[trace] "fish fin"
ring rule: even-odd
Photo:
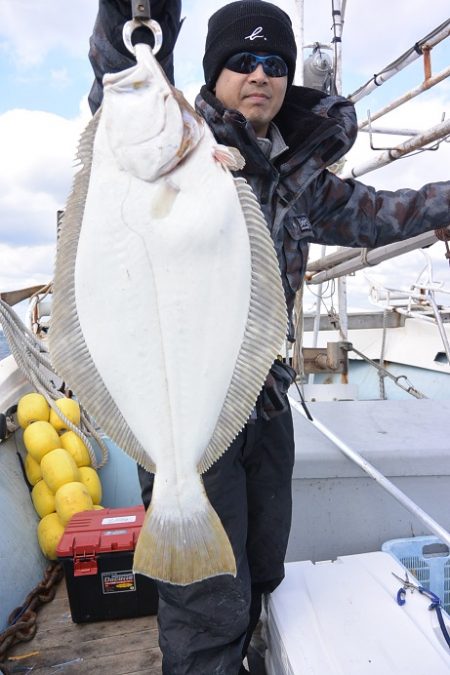
[[[199,473],[204,473],[226,450],[242,428],[250,415],[272,363],[278,355],[285,339],[287,326],[287,311],[279,266],[274,247],[267,225],[259,204],[251,188],[243,178],[237,176],[234,180],[247,226],[250,245],[252,277],[250,305],[243,339],[231,380],[214,432],[198,466]]]
[[[56,260],[53,290],[53,299],[49,338],[50,357],[54,368],[60,376],[76,394],[83,406],[115,443],[146,469],[153,472],[154,465],[132,432],[108,391],[97,369],[86,344],[78,318],[75,294],[75,265],[79,236],[82,224],[86,199],[91,173],[94,141],[101,114],[101,107],[82,133],[78,148],[77,159],[81,165],[75,176],[71,193],[68,200],[57,242],[58,252]]]
[[[133,571],[164,582],[179,585],[187,585],[203,579],[224,574],[236,575],[236,566],[235,559],[229,539],[217,514],[208,500],[199,473],[193,475],[195,499],[190,489],[190,497],[186,496],[183,490],[175,501],[172,494],[161,494],[160,490],[162,481],[157,471],[155,481],[152,502],[146,514],[137,543],[134,555]],[[169,488],[163,488],[168,492]]]
[[[235,171],[243,169],[245,165],[245,160],[244,158],[237,148],[223,145],[216,145],[213,149],[213,158],[225,168],[231,171]]]

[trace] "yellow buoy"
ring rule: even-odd
[[[76,400],[69,398],[60,398],[55,401],[56,407],[77,427],[80,423],[80,408],[78,403]],[[59,431],[66,430],[67,428],[66,424],[53,409],[51,409],[49,420],[56,430]]]
[[[20,426],[24,429],[33,422],[38,421],[49,421],[50,408],[44,396],[36,392],[33,392],[22,396],[18,403],[17,410],[17,420]]]
[[[71,454],[78,467],[89,466],[91,465],[91,461],[88,449],[79,436],[74,431],[67,431],[60,436],[61,446]]]
[[[24,462],[25,473],[28,481],[33,487],[37,482],[42,479],[42,475],[39,463],[27,452]]]
[[[86,486],[80,482],[71,482],[61,486],[56,493],[55,500],[56,511],[64,527],[75,514],[86,510],[93,509],[93,501]]]
[[[55,511],[55,496],[44,481],[45,480],[39,480],[33,488],[31,494],[32,501],[36,511],[41,518]]]
[[[43,553],[49,560],[56,560],[56,551],[60,540],[64,532],[64,526],[56,513],[51,513],[45,516],[39,523],[37,528],[38,542]]]
[[[80,477],[80,481],[86,486],[93,501],[94,505],[100,504],[102,497],[102,488],[101,484],[100,479],[96,470],[91,467],[80,467],[79,470]]]
[[[60,442],[58,434],[52,425],[46,421],[37,421],[28,425],[24,431],[23,436],[23,440],[26,448],[35,461],[40,463],[44,455],[54,449],[60,447]]]
[[[73,458],[70,453],[62,448],[57,448],[48,453],[42,458],[41,465],[42,478],[53,493],[56,493],[59,488],[66,483],[80,480],[79,470]]]

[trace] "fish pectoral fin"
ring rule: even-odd
[[[187,585],[203,579],[223,574],[230,574],[236,577],[236,563],[232,548],[227,535],[217,514],[211,505],[201,484],[201,477],[197,474],[202,492],[201,504],[197,499],[194,505],[180,503],[179,513],[167,512],[162,498],[155,504],[151,504],[146,514],[136,547],[133,565],[133,571],[161,581],[179,585]]]
[[[235,171],[243,169],[245,165],[245,160],[237,148],[223,145],[218,145],[213,147],[213,157],[222,167],[231,171]]]

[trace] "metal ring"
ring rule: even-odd
[[[152,49],[153,55],[156,55],[162,46],[163,38],[163,34],[159,23],[153,20],[144,20],[133,19],[124,24],[122,36],[125,45],[130,52],[135,56],[135,49],[132,43],[131,38],[133,31],[138,28],[144,26],[148,28],[153,34],[155,43]]]

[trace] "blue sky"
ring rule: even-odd
[[[3,152],[0,167],[0,290],[7,290],[25,285],[49,281],[52,277],[57,209],[63,208],[72,181],[74,156],[77,140],[90,115],[86,100],[92,78],[87,54],[88,42],[96,12],[96,0],[79,0],[75,3],[55,3],[47,0],[0,0],[0,146]],[[348,0],[343,44],[344,64],[344,94],[348,94],[450,16],[447,0],[434,0],[427,4],[420,0],[379,0],[375,2]],[[208,16],[225,1],[186,0],[183,5],[183,13],[186,17],[175,55],[177,84],[191,101],[202,82],[201,60]],[[426,182],[449,179],[450,145],[446,144],[438,153],[425,153],[411,160],[404,160],[361,179],[380,188],[417,187]],[[425,129],[439,122],[443,113],[450,114],[450,82],[446,81],[381,123]],[[365,116],[367,108],[375,110],[420,82],[423,76],[422,63],[418,62],[358,104],[359,117]],[[331,0],[305,0],[305,42],[331,42]],[[433,74],[450,65],[450,38],[432,52]],[[371,154],[366,133],[361,135],[348,160],[348,166],[356,165]],[[295,0],[284,0],[277,3],[294,17]],[[409,259],[395,265],[395,270],[404,269],[405,278],[412,269]],[[383,137],[379,142],[392,144],[397,141],[391,137]],[[448,273],[437,253],[435,254],[443,274]],[[361,276],[351,282],[356,290],[362,283]],[[379,267],[375,272],[384,278],[389,274]]]

